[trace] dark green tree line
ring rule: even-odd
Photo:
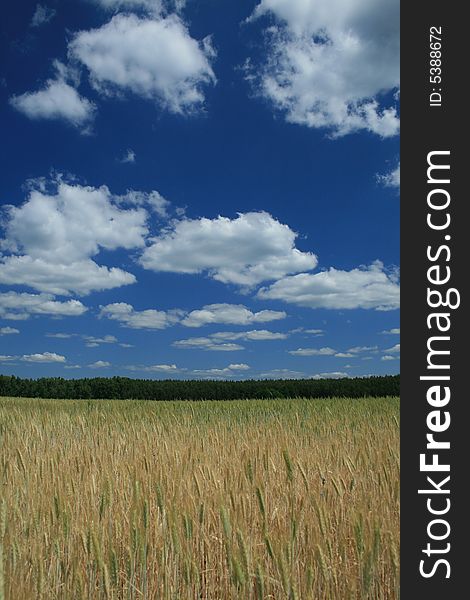
[[[357,378],[327,379],[247,380],[239,381],[195,380],[156,380],[134,379],[122,377],[67,379],[61,377],[33,379],[25,379],[14,376],[0,375],[0,396],[43,398],[88,399],[203,400],[217,400],[304,397],[308,398],[347,397],[357,398],[367,396],[373,397],[398,396],[400,391],[400,376],[377,376]]]

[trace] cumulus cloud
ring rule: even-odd
[[[334,268],[315,274],[303,273],[281,279],[270,286],[260,289],[257,295],[261,299],[278,300],[310,308],[343,309],[358,309],[392,310],[398,308],[400,291],[396,273],[388,273],[379,260],[369,266],[356,268],[349,271],[338,270]]]
[[[399,84],[399,3],[394,0],[261,0],[249,21],[267,15],[274,24],[266,29],[266,58],[263,63],[251,62],[247,63],[247,78],[251,80],[256,90],[277,109],[283,112],[287,121],[316,128],[327,128],[335,137],[361,130],[367,130],[382,137],[389,137],[398,134],[399,122],[395,102],[384,98],[385,94],[396,95]]]
[[[96,4],[109,11],[117,11],[121,9],[127,9],[131,10],[138,9],[146,9],[150,12],[160,13],[163,8],[163,0],[91,0]]]
[[[286,225],[282,224],[266,212],[251,212],[239,215],[235,220],[220,216],[214,219],[185,219],[175,222],[158,236],[153,239],[153,243],[145,249],[140,260],[143,267],[151,270],[191,274],[204,273],[215,280],[247,287],[266,281],[280,278],[291,273],[297,273],[313,269],[317,263],[316,255],[308,252],[302,252],[295,247],[296,234]]]
[[[356,347],[349,348],[347,352],[353,354],[357,354],[369,352],[375,352],[379,349],[378,348],[377,346],[354,346]]]
[[[382,362],[383,361],[389,361],[398,360],[399,358],[398,356],[386,355],[385,355],[381,357]]]
[[[185,6],[186,0],[91,0],[93,1],[104,9],[110,11],[128,10],[133,12],[141,10],[145,13],[158,15],[169,12],[174,11],[178,12]]]
[[[0,362],[8,362],[16,360],[17,358],[16,356],[6,355],[0,355]]]
[[[57,339],[69,339],[78,335],[79,334],[71,333],[65,333],[59,332],[57,333],[46,333],[46,337]]]
[[[377,181],[386,187],[395,188],[400,188],[400,163],[398,163],[398,166],[387,174],[377,175]]]
[[[296,350],[292,350],[288,353],[295,356],[331,356],[336,355],[337,351],[329,347],[318,348],[320,349],[310,348],[299,348]]]
[[[351,376],[347,373],[343,372],[325,372],[317,374],[316,374],[310,377],[313,379],[333,379],[348,378]]]
[[[0,263],[0,282],[12,285],[25,285],[41,291],[49,292],[59,295],[69,295],[74,292],[81,295],[85,295],[95,290],[111,289],[136,282],[135,276],[118,268],[110,268],[103,266],[98,266],[93,260],[84,260],[66,264],[54,264],[39,258],[35,259],[30,256],[10,256],[2,259]]]
[[[158,191],[154,190],[150,192],[144,192],[130,189],[126,193],[126,194],[115,197],[116,202],[123,204],[128,204],[136,206],[142,206],[157,214],[161,218],[168,218],[168,210],[171,203],[161,195]]]
[[[160,373],[165,374],[171,377],[171,376],[187,372],[187,369],[179,367],[175,364],[155,364],[153,365],[129,365],[125,367],[127,370],[135,372]]]
[[[57,339],[63,339],[80,338],[85,341],[85,345],[88,347],[98,347],[103,344],[117,344],[121,347],[126,348],[130,348],[135,346],[127,343],[121,343],[115,336],[111,335],[105,335],[102,337],[97,337],[89,335],[84,334],[72,333],[65,333],[59,332],[57,333],[46,333],[46,337]]]
[[[250,370],[250,366],[246,364],[242,363],[240,364],[231,364],[226,367],[222,368],[198,369],[192,371],[192,374],[198,377],[221,379],[226,378],[230,378],[238,376],[240,371],[245,371]]]
[[[75,127],[84,129],[85,133],[90,131],[87,127],[93,119],[96,107],[92,102],[81,96],[74,87],[61,78],[48,80],[43,88],[35,92],[27,92],[10,98],[10,104],[17,110],[32,120],[64,120]]]
[[[282,311],[273,311],[265,310],[257,312],[252,312],[243,305],[221,304],[206,305],[202,309],[192,311],[188,313],[180,309],[175,309],[164,311],[153,309],[138,311],[131,305],[126,303],[114,303],[101,307],[100,316],[121,322],[122,325],[136,329],[163,329],[178,323],[190,328],[198,328],[208,324],[229,324],[244,325],[254,323],[262,323],[279,319],[285,318],[286,313]],[[254,331],[239,334],[235,333],[219,334],[223,335],[230,335],[243,337],[249,334],[253,336],[257,335],[270,334],[270,332]]]
[[[397,344],[392,347],[385,350],[383,351],[386,353],[390,354],[395,353],[399,353],[400,351],[400,344]]]
[[[18,329],[10,327],[6,326],[8,327],[4,327],[0,328],[0,336],[8,335],[19,334],[20,332]]]
[[[21,358],[22,361],[40,363],[64,363],[67,359],[63,356],[52,352],[45,352],[43,353],[38,353],[27,355],[23,355]]]
[[[227,368],[234,371],[241,371],[250,370],[250,366],[244,363],[239,363],[235,364],[229,364]]]
[[[133,14],[117,14],[107,23],[99,28],[77,33],[69,45],[69,55],[87,67],[92,85],[100,92],[106,95],[130,93],[152,100],[171,113],[186,114],[199,110],[204,102],[204,88],[215,83],[215,76],[211,66],[211,61],[215,53],[209,37],[200,42],[191,37],[185,24],[175,13],[167,16],[154,15],[150,18],[140,18]]]
[[[251,331],[237,332],[218,332],[210,335],[211,338],[219,340],[233,340],[256,341],[278,340],[287,338],[289,334],[269,331],[267,330],[249,330]]]
[[[31,27],[36,28],[46,24],[52,20],[56,14],[56,10],[44,5],[38,4],[37,5],[31,21]]]
[[[272,369],[272,370],[260,373],[259,377],[263,379],[304,379],[308,377],[305,373],[293,370],[287,369]]]
[[[192,311],[181,321],[184,326],[197,328],[209,324],[222,324],[245,325],[256,323],[263,323],[283,319],[288,315],[283,311],[264,310],[257,312],[253,312],[243,305],[237,305],[225,303],[205,305],[202,309]]]
[[[135,329],[164,329],[179,322],[184,312],[177,309],[168,311],[160,311],[153,309],[148,309],[141,311],[137,311],[130,304],[124,303],[113,303],[101,307],[100,316],[120,322],[123,326]]]
[[[195,337],[187,339],[175,341],[172,345],[177,348],[182,349],[199,349],[207,351],[224,351],[228,352],[242,350],[245,348],[238,344],[226,342],[209,337]]]
[[[244,349],[243,346],[233,343],[235,341],[259,341],[282,340],[288,337],[287,333],[274,332],[266,330],[252,330],[240,332],[217,332],[205,337],[196,337],[177,341],[172,344],[179,348],[185,348],[211,350],[219,350],[232,351]]]
[[[98,337],[92,336],[84,335],[82,336],[86,343],[86,347],[97,347],[102,344],[114,344],[119,342],[116,337],[112,335],[106,335],[102,337]]]
[[[111,366],[111,363],[107,361],[99,360],[95,362],[88,365],[89,368],[96,369],[106,368]]]
[[[28,199],[20,207],[8,206],[4,240],[0,246],[10,254],[0,258],[0,283],[29,286],[43,292],[64,295],[75,293],[83,295],[95,290],[106,290],[136,282],[135,276],[117,267],[99,266],[92,258],[102,250],[130,249],[144,247],[147,232],[147,212],[141,207],[124,209],[117,204],[106,186],[98,188],[67,183],[60,179],[52,183],[53,189],[50,193],[36,189],[30,191]]]
[[[289,354],[297,356],[333,356],[337,358],[351,358],[356,356],[359,354],[367,352],[377,352],[377,346],[358,346],[347,349],[349,350],[337,352],[339,351],[329,347],[315,348],[299,348],[296,350],[289,351]]]
[[[132,149],[128,149],[124,155],[119,161],[119,162],[123,164],[130,163],[135,163],[136,159],[136,154]]]
[[[157,365],[153,365],[145,367],[142,370],[146,371],[155,372],[174,373],[179,371],[179,370],[176,364],[155,364]]]
[[[393,328],[391,329],[382,331],[381,334],[390,335],[399,335],[400,333],[400,328]]]
[[[56,317],[79,316],[85,313],[87,309],[79,300],[69,300],[65,302],[54,300],[53,296],[49,294],[39,294],[19,293],[11,291],[4,293],[0,293],[0,317],[4,319],[15,320],[23,320],[27,319],[32,315],[39,315]]]

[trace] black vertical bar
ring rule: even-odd
[[[418,598],[451,600],[470,596],[466,582],[470,572],[465,544],[469,529],[465,513],[470,500],[465,492],[468,468],[465,464],[470,456],[467,442],[470,438],[466,416],[470,395],[463,385],[464,377],[470,370],[470,354],[465,340],[470,330],[470,315],[466,312],[468,284],[465,263],[470,257],[467,239],[470,235],[466,214],[470,199],[463,185],[466,174],[466,137],[469,131],[464,89],[468,86],[468,26],[463,16],[463,3],[429,0],[423,3],[401,2],[401,287],[402,291],[401,356],[401,457],[402,464],[401,519],[401,597],[406,600]],[[449,428],[433,435],[435,440],[450,441],[450,449],[427,450],[428,414],[435,409],[426,399],[429,388],[438,385],[449,388],[451,396],[447,405],[440,407],[439,422],[443,423],[448,411],[451,420]],[[440,291],[444,296],[451,287],[459,292],[461,300],[459,308],[429,307],[428,288]],[[428,369],[428,343],[431,336],[449,336],[450,340],[435,340],[432,347],[449,350],[451,354],[436,356],[433,362],[450,369]],[[428,153],[447,150],[449,154],[433,155],[432,162],[450,165],[450,170],[431,171],[431,179],[450,179],[450,183],[435,183],[427,181]],[[450,465],[450,471],[423,472],[420,468],[420,456],[425,452],[427,464],[436,452],[439,463]],[[426,320],[433,313],[446,313],[451,323],[449,332],[439,332],[436,319]],[[446,204],[447,193],[451,199],[448,208],[438,211],[428,206],[428,194],[434,189],[442,191],[431,194],[431,204]],[[428,268],[439,265],[430,275],[441,280],[451,271],[448,283],[433,284],[429,280]],[[445,224],[447,212],[451,221],[446,229],[432,229],[427,222],[428,213],[436,226]],[[419,494],[417,490],[432,490],[437,486],[450,493]],[[420,376],[449,376],[450,380],[420,380]],[[432,61],[440,42],[440,64]],[[439,256],[432,261],[427,255],[429,246],[432,258],[442,246]],[[436,519],[446,520],[450,529],[449,535],[445,522],[429,524]],[[431,513],[428,506],[437,511],[450,510],[440,515]],[[454,305],[458,296],[456,291],[450,295]],[[428,534],[432,535],[443,539],[434,541]],[[442,317],[440,324],[444,326],[447,317]],[[440,484],[450,474],[450,481]]]

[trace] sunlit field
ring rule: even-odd
[[[224,599],[398,599],[399,565],[399,406],[398,398],[303,400],[264,400],[188,402],[86,401],[0,398],[1,468],[1,543],[0,600],[151,599],[157,600]]]

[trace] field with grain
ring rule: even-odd
[[[83,401],[0,398],[1,487],[0,574],[0,600],[144,599],[167,600],[296,599],[301,600],[398,599],[399,563],[399,402],[398,398],[195,402]]]

